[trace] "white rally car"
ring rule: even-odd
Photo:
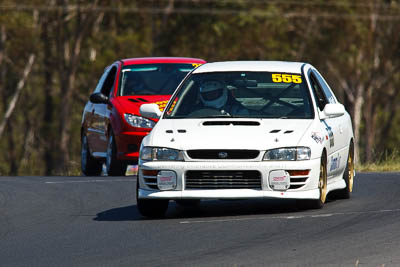
[[[140,109],[142,116],[160,119],[148,136],[143,139],[140,152],[137,193],[137,206],[142,215],[153,217],[165,214],[170,199],[182,203],[190,203],[205,199],[238,199],[261,198],[296,199],[306,202],[315,208],[321,208],[325,202],[328,193],[332,191],[336,197],[349,198],[353,187],[354,169],[354,141],[351,119],[343,105],[339,103],[329,86],[319,72],[311,64],[294,62],[250,61],[208,63],[202,65],[189,74],[179,86],[162,114],[156,104],[143,104]]]

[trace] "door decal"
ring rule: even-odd
[[[327,132],[328,132],[330,143],[330,147],[333,147],[334,145],[334,135],[331,127],[327,124],[325,120],[323,120],[324,125],[325,124]]]

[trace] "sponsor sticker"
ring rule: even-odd
[[[341,157],[339,155],[335,157],[333,156],[331,156],[331,160],[330,171],[333,171],[339,168],[340,164]]]
[[[272,75],[272,81],[275,83],[295,83],[299,84],[303,82],[302,81],[301,75],[297,75],[280,73],[275,73],[273,74]]]
[[[321,144],[323,143],[324,139],[324,138],[320,133],[316,132],[312,132],[311,135],[311,137],[316,143]]]
[[[335,146],[334,145],[334,135],[332,129],[326,122],[327,121],[323,121],[323,122],[325,125],[326,126],[326,130],[329,136],[330,146],[331,147]]]
[[[164,110],[166,106],[169,101],[170,100],[166,100],[162,101],[158,101],[154,103],[157,104],[159,107],[160,111],[163,111]],[[175,100],[171,106],[170,110],[171,112],[174,107],[176,102]]]
[[[203,64],[200,63],[192,63],[192,66],[195,68],[199,67],[199,66]]]

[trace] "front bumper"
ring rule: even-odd
[[[319,199],[319,190],[317,189],[310,190],[304,191],[292,192],[288,191],[284,192],[274,191],[254,190],[250,189],[230,189],[208,190],[194,190],[172,191],[155,191],[143,189],[138,189],[138,198],[143,199],[239,199],[262,198],[296,199]]]
[[[319,193],[318,185],[320,166],[320,158],[304,161],[282,162],[271,162],[267,161],[259,162],[228,161],[198,162],[159,162],[155,161],[147,162],[140,162],[138,176],[139,181],[138,198],[145,199],[238,199],[261,198],[301,199],[319,199]],[[185,175],[187,171],[197,171],[211,170],[242,171],[248,170],[261,172],[261,189],[185,189]],[[300,188],[281,191],[275,191],[270,187],[269,178],[270,171],[283,170],[287,171],[294,170],[310,170],[307,180]],[[154,188],[150,188],[144,179],[143,170],[174,171],[177,176],[177,184],[176,189],[163,191]]]
[[[118,152],[117,157],[119,160],[138,161],[140,145],[143,139],[146,135],[150,133],[150,129],[149,131],[130,131],[122,132],[119,134],[115,136],[116,140],[117,150]]]

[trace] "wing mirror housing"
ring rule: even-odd
[[[152,104],[142,104],[140,107],[140,114],[144,117],[148,118],[159,119],[160,118],[162,113],[160,110],[158,105],[154,103],[150,103]]]
[[[89,98],[92,103],[99,104],[109,104],[110,102],[108,97],[102,93],[100,92],[96,93],[91,94]]]
[[[341,116],[345,114],[345,109],[343,105],[338,103],[336,104],[326,104],[324,109],[322,113],[322,117],[321,119],[329,118],[333,117],[337,117]]]

